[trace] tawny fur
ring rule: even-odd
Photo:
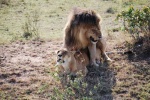
[[[98,41],[95,46],[101,50],[101,53],[104,59],[110,59],[106,54],[105,52],[106,44],[105,40],[103,39],[100,27],[100,23],[101,19],[99,15],[95,12],[92,10],[85,10],[77,8],[74,8],[72,12],[71,12],[69,16],[68,21],[64,29],[65,33],[64,38],[64,47],[68,49],[66,50],[78,50],[83,49],[88,47],[90,52],[90,62],[94,62],[95,58],[96,50],[96,47],[95,50],[92,48],[94,48],[92,43],[91,41],[91,37],[92,39]]]
[[[84,51],[76,52],[64,50],[59,50],[57,54],[57,63],[59,67],[59,74],[60,76],[69,74],[74,75],[78,72],[80,71],[84,74],[82,75],[86,75],[87,71],[87,68],[86,67],[89,63],[89,59],[87,55],[87,51],[86,53],[84,49]]]
[[[71,12],[69,16],[68,21],[64,29],[65,33],[64,40],[64,46],[68,49],[80,49],[85,48],[90,44],[90,40],[88,36],[88,34],[92,34],[88,31],[91,31],[91,29],[95,29],[93,30],[97,31],[97,37],[94,37],[96,38],[102,35],[100,30],[100,26],[99,23],[101,19],[99,15],[93,11],[91,10],[83,10],[78,8],[74,8],[72,12]]]

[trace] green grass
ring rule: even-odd
[[[33,12],[37,11],[39,16],[38,26],[39,34],[40,38],[45,39],[61,39],[63,36],[63,31],[62,31],[67,19],[67,17],[72,8],[75,7],[87,8],[95,10],[99,13],[100,13],[103,18],[106,18],[104,17],[108,15],[105,13],[109,7],[111,7],[117,9],[117,11],[121,10],[120,8],[124,9],[124,3],[125,2],[129,3],[127,2],[130,0],[123,1],[123,2],[120,0],[115,1],[113,0],[104,1],[102,0],[98,1],[94,0],[75,0],[71,1],[67,0],[61,0],[57,1],[49,0],[42,0],[44,1],[38,0],[17,0],[9,2],[9,5],[4,5],[4,3],[0,9],[0,44],[5,43],[9,43],[15,40],[19,40],[25,38],[23,37],[22,37],[24,33],[22,27],[25,24],[26,20],[26,14],[29,14],[32,19],[33,17]],[[147,0],[139,0],[133,3],[132,4],[132,0],[131,0],[131,4],[138,5],[140,4],[141,5],[147,4],[148,6],[149,1]],[[125,7],[127,7],[130,5],[126,4]],[[112,15],[110,16],[114,16],[116,15]]]

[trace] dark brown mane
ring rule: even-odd
[[[97,25],[99,23],[100,19],[93,10],[83,10],[78,8],[74,8],[73,11],[73,17],[74,19],[72,21],[72,25],[75,26],[80,24],[81,23],[90,24]]]

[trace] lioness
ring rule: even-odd
[[[83,49],[77,52],[75,51],[67,51],[66,49],[62,49],[58,51],[57,52],[57,60],[56,62],[59,67],[59,75],[62,76],[70,74],[72,75],[76,75],[77,72],[82,71],[82,74],[85,76],[88,71],[87,70],[86,66],[89,65],[89,54],[88,49]],[[100,63],[101,55],[101,51],[98,49],[96,49],[96,61],[99,65]]]
[[[104,39],[103,38],[100,27],[100,24],[99,24],[101,20],[100,16],[95,12],[91,10],[85,10],[76,8],[75,7],[71,13],[70,13],[68,21],[64,29],[65,33],[64,38],[64,47],[68,49],[67,50],[71,51],[72,50],[78,50],[83,49],[88,47],[90,54],[90,64],[93,64],[97,66],[99,65],[96,62],[96,48],[100,49],[102,57],[107,60],[112,60],[106,55],[105,51],[106,47],[106,43]]]
[[[59,67],[59,75],[62,76],[70,74],[72,75],[76,75],[77,72],[81,70],[84,76],[85,76],[87,72],[87,68],[86,67],[89,63],[89,59],[86,53],[82,51],[81,52],[69,51],[68,51],[64,49],[60,50],[57,52],[57,64]]]

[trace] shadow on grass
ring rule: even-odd
[[[132,51],[134,51],[129,53],[128,54],[128,59],[134,67],[135,68],[132,68],[131,72],[134,76],[134,83],[136,83],[135,86],[132,86],[133,89],[131,90],[134,91],[130,93],[131,96],[138,99],[139,100],[149,100],[149,91],[148,91],[150,87],[149,83],[150,75],[150,36],[148,37],[144,37],[136,41],[133,45]]]
[[[86,83],[87,85],[86,87],[82,87],[81,85],[80,90],[78,89],[74,89],[76,94],[76,98],[81,98],[85,97],[96,100],[113,100],[112,91],[112,87],[115,85],[116,81],[114,73],[108,68],[109,66],[109,64],[105,62],[98,67],[98,68],[94,66],[87,66],[88,70],[89,70],[88,74],[84,77],[81,83],[81,84]]]
[[[148,72],[150,69],[150,36],[148,37],[143,37],[136,41],[133,45],[132,51],[134,52],[128,53],[128,57],[129,61],[131,61],[135,67],[138,74],[141,74],[146,76],[150,73]]]
[[[135,44],[134,42],[132,49],[131,47],[132,52],[129,52],[128,55],[128,59],[131,61],[139,61],[144,60],[148,62],[149,64],[150,62],[150,36],[144,36],[146,37],[142,37],[136,40]]]

